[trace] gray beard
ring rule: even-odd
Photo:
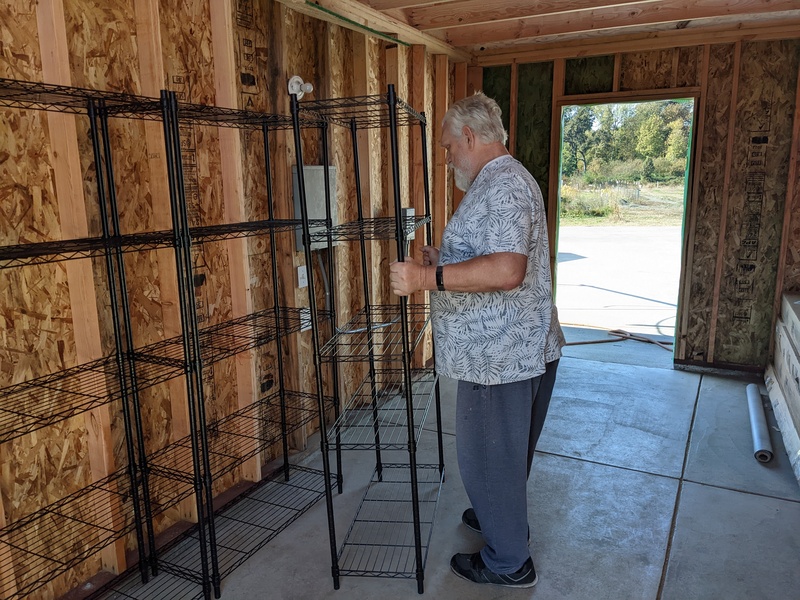
[[[453,168],[454,174],[454,182],[456,187],[463,192],[467,191],[471,185],[472,182],[469,178],[468,174],[464,171],[457,168]]]

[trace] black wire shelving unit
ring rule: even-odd
[[[419,594],[424,592],[424,568],[444,472],[439,381],[434,369],[413,369],[413,355],[429,326],[428,306],[409,304],[406,297],[391,305],[370,304],[370,280],[367,262],[367,241],[396,241],[398,261],[405,257],[407,245],[417,230],[424,226],[428,244],[432,237],[431,229],[425,117],[397,97],[391,84],[387,94],[300,103],[292,96],[292,114],[295,120],[295,145],[299,164],[303,164],[299,122],[301,114],[321,123],[323,164],[327,164],[327,123],[347,128],[351,133],[358,219],[352,223],[333,224],[327,207],[327,230],[311,232],[307,223],[303,225],[305,240],[327,241],[329,258],[333,255],[333,242],[350,241],[360,243],[364,305],[344,326],[336,327],[336,303],[332,300],[334,333],[324,345],[315,340],[314,351],[320,363],[332,365],[335,380],[340,365],[348,363],[368,363],[368,373],[354,394],[347,398],[336,421],[328,428],[323,426],[323,469],[330,469],[325,460],[330,451],[365,449],[375,451],[376,468],[342,546],[337,545],[331,494],[326,494],[334,589],[339,589],[341,575],[416,579]],[[361,194],[357,131],[372,128],[389,128],[394,199],[394,216],[365,219]],[[416,215],[403,208],[399,178],[398,127],[420,125],[425,188],[425,215]],[[417,461],[417,443],[432,405],[437,412],[438,464],[422,464]],[[402,452],[404,461],[384,463],[384,452]],[[305,204],[305,187],[301,176],[299,193]],[[317,306],[311,303],[312,323]]]
[[[289,464],[287,436],[333,408],[333,398],[284,389],[281,340],[309,326],[309,312],[279,305],[275,234],[300,228],[302,220],[276,220],[273,213],[268,135],[273,130],[293,128],[293,118],[178,102],[174,93],[164,91],[159,99],[0,78],[0,107],[53,111],[89,117],[103,235],[74,240],[17,239],[14,244],[0,247],[0,270],[77,259],[105,259],[114,329],[115,353],[97,360],[0,389],[0,444],[115,401],[122,407],[127,465],[114,474],[0,529],[0,588],[10,598],[22,598],[91,557],[118,539],[136,532],[138,563],[103,589],[111,597],[152,598],[207,598],[220,595],[220,580],[315,503],[330,486],[330,474]],[[266,220],[191,227],[183,178],[179,127],[187,124],[251,129],[263,133],[269,216]],[[273,292],[270,309],[200,328],[193,289],[192,245],[253,236],[267,237],[271,248]],[[158,121],[163,124],[173,229],[131,234],[121,233],[108,121],[120,118]],[[124,253],[172,248],[178,277],[182,334],[145,346],[133,346]],[[278,346],[278,389],[241,409],[211,422],[206,418],[203,370],[215,363],[271,342]],[[138,393],[180,376],[185,379],[190,422],[189,435],[155,451],[146,451]],[[284,463],[274,474],[254,486],[236,504],[215,509],[212,494],[212,481],[230,472],[268,448],[282,444]],[[193,496],[199,522],[168,546],[156,547],[153,518]],[[230,536],[230,523],[250,521],[264,532],[249,538]],[[264,511],[271,498],[283,499],[282,510]],[[328,318],[323,310],[315,318]],[[258,512],[247,515],[247,506]]]
[[[16,110],[42,110],[73,114],[87,118],[99,212],[100,235],[83,239],[40,239],[42,234],[6,233],[6,239],[13,242],[0,247],[0,269],[21,268],[66,260],[85,259],[102,260],[110,300],[114,350],[107,356],[0,389],[0,443],[11,442],[22,436],[107,405],[122,414],[121,438],[124,451],[116,457],[122,465],[112,473],[90,473],[88,485],[26,515],[11,519],[0,531],[0,587],[8,598],[26,598],[46,584],[130,534],[135,534],[140,576],[147,578],[144,521],[146,487],[136,461],[139,452],[135,396],[132,392],[128,358],[125,352],[125,332],[130,331],[130,321],[120,294],[119,280],[122,275],[122,252],[137,249],[170,247],[172,239],[162,231],[129,236],[120,236],[115,200],[107,185],[111,179],[104,163],[108,140],[102,113],[104,105],[131,103],[134,96],[67,87],[0,79],[0,107]]]

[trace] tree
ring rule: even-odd
[[[593,119],[590,107],[581,105],[582,106],[570,107],[566,108],[564,112],[563,138],[564,144],[568,147],[578,166],[582,166],[582,172],[585,172],[588,165],[588,153],[590,149],[590,134],[592,127]]]
[[[644,160],[642,167],[642,181],[655,181],[655,168],[653,158],[648,155]]]
[[[658,115],[650,115],[646,120],[641,123],[638,132],[636,146],[636,150],[643,158],[656,158],[664,155],[666,148],[665,143],[668,132],[661,119]]]
[[[591,134],[592,152],[593,158],[605,163],[612,161],[618,158],[618,153],[614,141],[614,132],[617,128],[617,123],[610,104],[593,107],[593,120],[594,126]]]
[[[688,151],[688,137],[689,133],[688,129],[681,120],[677,119],[669,123],[669,133],[666,142],[666,157],[673,161],[686,160]]]

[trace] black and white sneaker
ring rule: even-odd
[[[481,528],[480,523],[475,512],[473,508],[467,508],[462,515],[462,523],[469,529],[475,532],[480,534],[482,532]],[[527,541],[529,547],[531,542],[530,537],[530,529],[528,532],[528,537]]]
[[[471,554],[460,553],[453,556],[450,563],[452,571],[459,577],[476,583],[489,584],[515,588],[526,588],[533,587],[539,580],[530,556],[518,571],[508,574],[497,574],[491,571],[485,564],[479,552]]]

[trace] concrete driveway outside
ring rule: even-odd
[[[681,226],[645,226],[564,226],[559,229],[556,275],[556,300],[562,325],[598,328],[607,330],[620,329],[633,333],[674,337],[680,272],[681,244]]]

